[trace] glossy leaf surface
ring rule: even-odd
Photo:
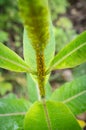
[[[29,67],[28,66],[23,59],[22,59],[14,52],[7,47],[1,43],[0,44],[0,67],[6,69],[17,72],[28,72],[29,71]]]
[[[74,130],[72,129],[77,130],[81,130],[81,129],[78,123],[75,118],[72,114],[70,110],[62,103],[59,103],[51,101],[47,101],[46,106],[47,106],[47,110],[48,114],[47,114],[49,118],[48,117],[48,121],[45,115],[43,104],[40,102],[36,102],[29,110],[25,117],[24,129],[27,130]]]
[[[54,69],[61,69],[68,68],[72,68],[76,66],[85,62],[86,62],[86,30],[85,32],[81,33],[77,38],[65,46],[54,58],[51,63],[51,68]]]

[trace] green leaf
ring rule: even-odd
[[[28,91],[29,99],[31,102],[35,102],[35,101],[39,100],[40,97],[38,88],[37,84],[33,79],[31,75],[27,74],[27,87]],[[52,93],[51,87],[49,83],[47,83],[45,87],[46,97],[46,99],[49,99]]]
[[[49,82],[48,81],[45,87],[46,99],[46,100],[50,99],[50,98],[52,94],[52,88]]]
[[[31,104],[25,100],[21,99],[15,99],[7,98],[9,99],[2,98],[4,99],[0,99],[0,130],[23,130],[23,120],[26,112],[29,108]]]
[[[29,68],[27,64],[14,52],[7,47],[1,43],[0,44],[0,67],[6,69],[17,72],[29,72]]]
[[[44,107],[43,104],[41,102],[37,102],[30,108],[25,117],[24,125],[24,129],[27,130],[74,130],[72,129],[77,130],[81,130],[81,129],[78,123],[75,118],[72,114],[70,110],[62,103],[50,101],[47,101],[46,103],[46,107],[44,103]],[[47,111],[47,119],[45,115],[45,114]],[[45,112],[44,110],[45,107]]]
[[[38,96],[38,91],[36,83],[34,81],[30,75],[31,74],[27,74],[27,87],[28,93],[27,91],[29,98],[29,100],[32,102],[37,101],[39,97]]]
[[[64,84],[61,88],[54,90],[56,91],[52,94],[51,99],[56,101],[60,101],[66,104],[71,110],[75,115],[82,113],[86,111],[86,99],[85,101],[86,97],[86,75],[83,76],[78,78],[71,82]]]
[[[54,58],[51,63],[51,67],[49,68],[54,69],[58,69],[71,68],[76,66],[80,64],[85,62],[86,60],[86,31],[82,33],[77,37],[77,38],[65,46]]]

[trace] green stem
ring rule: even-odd
[[[44,111],[46,117],[47,125],[49,130],[52,130],[51,125],[50,119],[47,108],[45,98],[45,76],[46,78],[45,73],[45,66],[44,53],[42,49],[38,48],[38,51],[36,51],[36,55],[37,67],[37,74],[38,78],[37,76],[38,80],[38,86],[40,93],[40,95],[42,100]]]
[[[42,51],[41,52],[39,51],[36,52],[37,68],[37,74],[38,78],[37,76],[38,80],[38,85],[40,93],[41,98],[44,98],[45,96],[45,68],[44,59],[44,55]]]

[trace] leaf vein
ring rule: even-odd
[[[86,89],[85,91],[81,92],[76,95],[75,95],[70,98],[63,101],[63,103],[67,103],[76,98],[86,93]]]
[[[0,114],[0,117],[10,116],[14,116],[25,115],[27,113],[25,112],[19,112],[15,113],[10,113],[4,114]]]

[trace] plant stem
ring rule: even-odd
[[[46,104],[45,98],[42,99],[44,110],[45,114],[48,127],[49,130],[52,130],[50,119],[48,111]]]
[[[38,85],[40,93],[41,98],[44,98],[45,96],[45,68],[44,59],[44,55],[42,51],[41,52],[39,51],[36,52],[37,68],[37,74],[38,78],[37,76],[38,80]]]
[[[51,125],[50,119],[47,108],[45,98],[45,76],[46,78],[45,73],[45,66],[44,53],[42,49],[38,48],[38,51],[36,51],[36,55],[37,65],[37,74],[38,78],[37,76],[38,80],[38,86],[40,93],[41,98],[42,100],[44,111],[45,114],[48,127],[49,130],[52,130]]]

